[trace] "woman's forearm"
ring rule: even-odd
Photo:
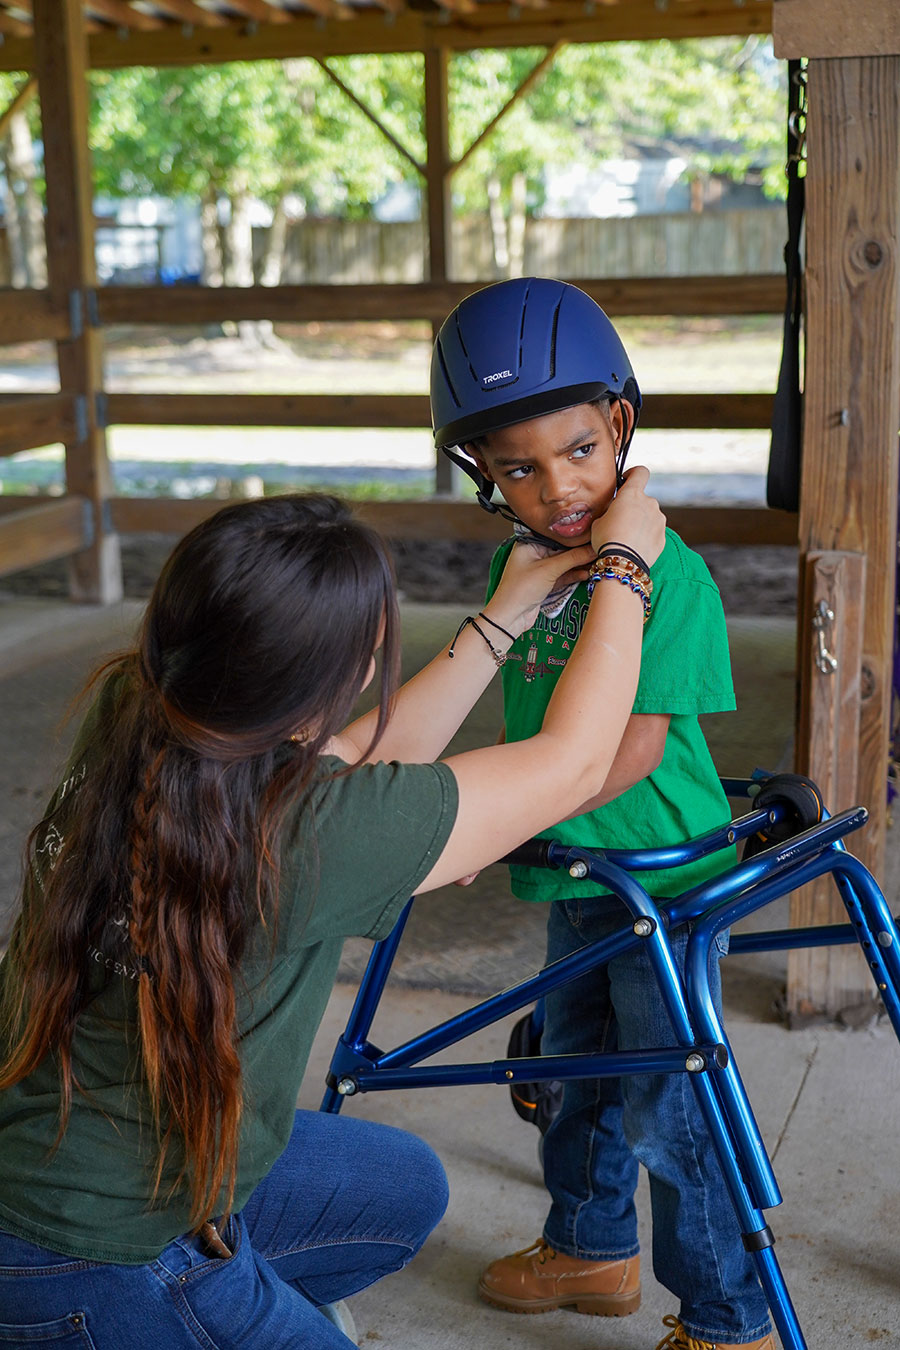
[[[457,820],[445,850],[421,889],[432,889],[482,868],[531,836],[555,824],[603,788],[631,711],[639,673],[643,609],[637,596],[614,581],[597,585],[581,634],[549,702],[541,731],[526,740],[492,746],[451,757],[448,762],[457,780],[459,799]]]
[[[453,643],[454,656],[448,656],[453,634],[441,652],[398,691],[388,725],[370,758],[383,761],[429,762],[440,757],[474,705],[497,673],[498,665],[489,646],[471,625],[466,625]],[[360,754],[370,742],[375,729],[377,713],[373,711],[358,719],[347,728],[341,739],[347,738]],[[510,639],[479,619],[478,623],[497,652],[504,653],[512,645]]]

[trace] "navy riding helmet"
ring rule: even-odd
[[[479,504],[514,521],[514,514],[490,500],[494,485],[461,450],[478,437],[525,420],[605,397],[626,399],[635,412],[617,455],[617,479],[620,484],[626,455],[639,415],[642,398],[623,344],[606,314],[586,293],[569,283],[533,277],[504,281],[481,289],[464,299],[443,323],[434,346],[431,370],[431,406],[435,443],[476,482]]]

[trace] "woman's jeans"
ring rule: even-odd
[[[230,1258],[212,1256],[198,1236],[183,1236],[170,1243],[155,1262],[134,1266],[102,1263],[63,1256],[0,1231],[0,1347],[96,1350],[198,1350],[345,1350],[352,1342],[318,1310],[318,1305],[334,1302],[405,1266],[443,1215],[449,1194],[442,1165],[426,1143],[403,1131],[355,1119],[297,1111],[290,1144],[223,1235],[235,1254]]]
[[[639,1252],[634,1197],[640,1163],[649,1173],[652,1220],[653,1266],[656,1278],[680,1300],[680,1317],[694,1338],[730,1343],[758,1339],[769,1329],[767,1309],[751,1260],[742,1245],[737,1219],[687,1072],[568,1081],[561,1110],[544,1138],[544,1178],[553,1203],[543,1233],[552,1248],[581,1259],[616,1260]],[[639,946],[548,994],[541,1050],[546,1054],[623,1051],[677,1044],[644,947]],[[548,924],[548,963],[621,930],[629,919],[623,904],[608,896],[551,903]],[[670,935],[676,960],[683,971],[686,930]],[[720,1006],[719,963],[715,958],[709,981],[716,1006]]]

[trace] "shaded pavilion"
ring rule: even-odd
[[[690,543],[790,543],[799,549],[797,768],[815,778],[834,809],[860,801],[872,818],[856,848],[878,877],[885,860],[897,552],[898,428],[900,424],[900,8],[889,0],[678,0],[204,0],[0,0],[0,69],[26,73],[26,81],[1,123],[34,92],[40,100],[46,175],[47,290],[0,291],[2,341],[51,340],[57,345],[59,393],[2,399],[0,455],[58,442],[66,448],[66,493],[58,499],[0,498],[0,575],[53,558],[69,559],[72,598],[110,604],[122,595],[119,532],[183,532],[217,504],[115,497],[111,489],[105,430],[110,424],[428,426],[427,396],[105,394],[102,337],[107,324],[197,324],[245,319],[310,320],[420,319],[436,324],[461,297],[484,282],[454,282],[449,227],[453,163],[449,154],[448,63],[453,51],[527,45],[547,49],[511,101],[530,87],[563,44],[774,33],[776,56],[807,59],[805,315],[805,376],[800,513],[732,508],[671,509],[670,522]],[[98,287],[95,269],[85,76],[90,68],[179,65],[306,56],[326,62],[330,56],[391,51],[423,52],[426,158],[421,165],[428,226],[427,281],[420,284],[224,288]],[[779,276],[572,279],[613,315],[720,315],[781,313],[786,280]],[[389,536],[495,538],[503,526],[470,503],[448,500],[449,465],[435,464],[435,497],[426,503],[372,503],[359,509]],[[824,948],[790,954],[788,1009],[836,1011],[870,992],[871,979],[855,949]],[[759,428],[771,423],[771,394],[648,395],[641,425],[656,428]],[[813,885],[792,898],[793,922],[841,921],[841,902]]]

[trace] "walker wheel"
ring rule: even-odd
[[[821,822],[823,815],[822,793],[811,779],[799,774],[777,774],[765,781],[753,802],[754,808],[769,809],[779,808],[779,818],[746,840],[742,856],[746,860],[769,847],[783,842]]]

